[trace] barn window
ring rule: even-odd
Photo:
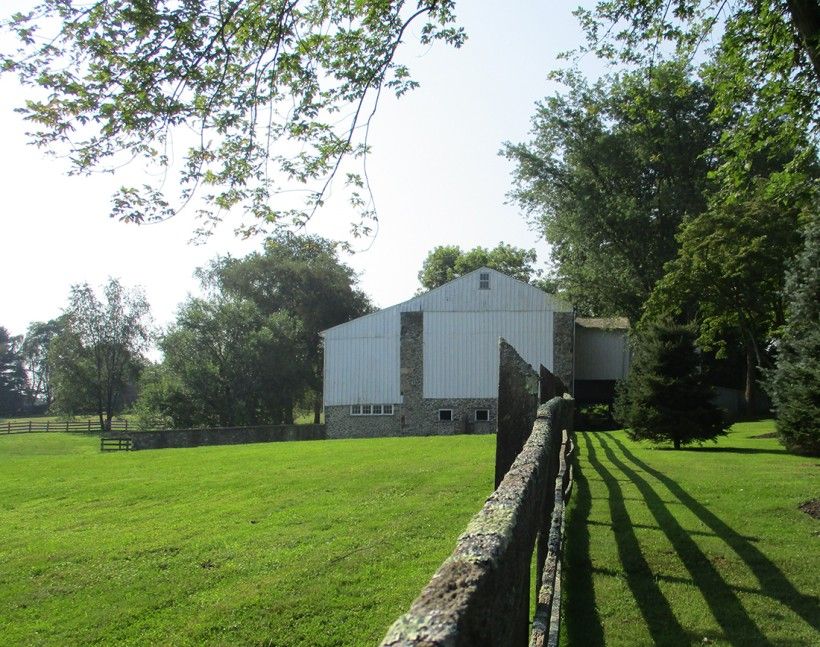
[[[479,273],[479,289],[483,289],[488,290],[490,287],[490,277],[489,273]]]
[[[384,405],[383,406],[383,414],[386,415],[393,415],[394,411],[393,410],[393,405],[391,404],[386,404]]]
[[[475,421],[489,421],[489,416],[490,414],[489,409],[475,409]]]
[[[452,416],[452,409],[440,409],[438,412],[438,421],[452,421],[453,417]]]
[[[366,404],[362,405],[362,415],[372,415],[372,406],[369,404]]]
[[[357,405],[351,405],[350,410],[351,415],[361,415],[361,405],[355,404]]]
[[[373,406],[372,404],[372,414],[375,415],[382,415],[382,405],[378,404],[374,404]]]

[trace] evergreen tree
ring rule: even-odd
[[[789,299],[786,324],[780,344],[776,367],[771,377],[769,388],[777,418],[777,428],[780,440],[792,452],[820,456],[820,216],[816,212],[807,224],[804,250],[798,257],[787,279],[786,292]]]
[[[633,364],[629,376],[620,386],[616,403],[616,418],[629,428],[628,433],[633,440],[672,441],[676,450],[683,444],[713,439],[725,433],[726,424],[722,419],[721,413],[711,402],[712,395],[700,372],[694,344],[695,333],[688,327],[667,323],[656,323],[649,326],[638,338]]]

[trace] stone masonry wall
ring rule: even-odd
[[[328,434],[328,438],[370,438],[403,435],[400,420],[400,405],[394,403],[394,414],[389,416],[356,416],[350,415],[350,405],[325,406],[324,411]]]
[[[400,316],[400,389],[403,401],[400,413],[400,420],[402,431],[407,430],[418,435],[423,427],[425,415],[423,402],[423,312],[402,312]]]
[[[572,393],[574,390],[573,386],[574,374],[574,312],[553,312],[553,374],[561,380],[567,392]]]
[[[502,479],[523,447],[532,429],[538,407],[539,376],[508,342],[502,338],[499,343],[498,413],[495,473],[495,486],[499,485]]]
[[[549,518],[547,506],[552,494],[551,465],[556,462],[561,443],[561,429],[571,428],[573,400],[566,398],[555,398],[539,408],[537,419],[527,442],[502,482],[459,538],[454,552],[441,566],[406,614],[399,618],[388,631],[381,647],[431,647],[436,644],[457,647],[526,647],[529,627],[527,617],[521,618],[518,610],[530,596],[529,573],[537,533],[548,528]]]
[[[349,405],[329,406],[325,407],[325,419],[328,431],[328,438],[364,438],[394,436],[472,434],[488,434],[496,432],[496,399],[420,399],[414,412],[414,426],[401,424],[402,405],[394,405],[394,416],[351,416]],[[438,420],[438,409],[453,409],[453,421],[443,422]],[[489,409],[489,421],[475,421],[475,409]]]
[[[201,446],[308,440],[321,440],[326,438],[325,425],[319,424],[309,425],[272,425],[249,427],[172,430],[137,432],[118,435],[132,438],[132,450],[197,447]]]

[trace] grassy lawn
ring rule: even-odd
[[[397,615],[403,613],[444,558],[452,551],[458,535],[492,489],[494,436],[285,443],[99,454],[97,438],[58,434],[0,435],[0,643],[8,645],[63,645],[108,644],[323,646],[376,644]]]
[[[820,496],[820,460],[786,454],[775,438],[755,438],[775,430],[772,421],[736,424],[718,444],[678,451],[631,442],[622,431],[577,433],[579,452],[567,531],[563,643],[573,645],[820,645],[820,523],[798,509],[800,503]]]

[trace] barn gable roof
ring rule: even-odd
[[[487,267],[481,267],[440,286],[402,302],[327,329],[321,332],[322,337],[331,332],[337,333],[366,319],[385,315],[393,311],[429,311],[469,309],[469,304],[463,303],[464,287],[472,283],[478,285],[479,273],[489,273],[490,277],[491,289],[497,289],[497,285],[503,285],[509,290],[515,292],[519,300],[529,302],[530,306],[525,309],[535,309],[535,305],[552,306],[547,309],[562,312],[572,311],[572,306],[554,295],[545,292],[534,286]]]

